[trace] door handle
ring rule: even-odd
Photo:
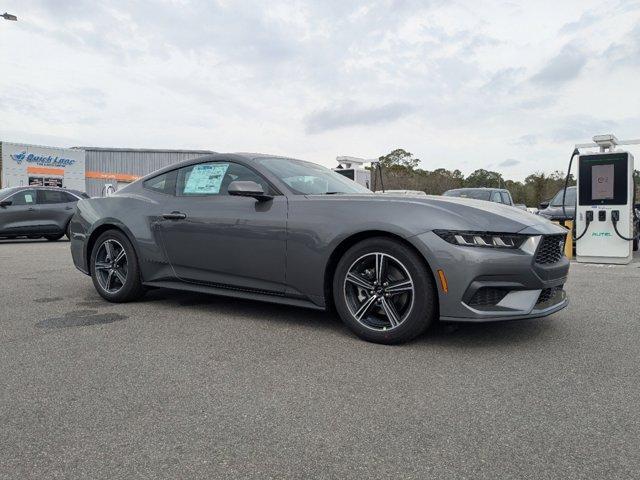
[[[34,211],[36,210],[32,207],[30,207],[29,206],[28,211]]]
[[[173,220],[177,220],[186,219],[187,215],[184,213],[176,211],[173,212],[164,214],[162,214],[163,219]]]
[[[74,208],[72,207],[69,206],[65,207],[65,210],[71,210]]]

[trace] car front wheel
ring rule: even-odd
[[[130,241],[120,230],[110,230],[99,236],[92,249],[90,266],[92,279],[97,292],[108,301],[117,303],[135,300],[141,297],[144,293],[144,288],[141,281],[137,255]]]
[[[434,320],[436,309],[437,295],[431,273],[422,258],[410,248],[395,240],[384,238],[373,238],[358,243],[348,250],[339,261],[333,281],[333,295],[336,309],[344,322],[352,331],[365,340],[378,343],[393,344],[409,341],[424,332]]]

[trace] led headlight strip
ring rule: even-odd
[[[515,249],[520,247],[527,239],[529,235],[509,234],[490,232],[465,231],[433,230],[438,236],[449,243],[456,245],[465,246],[491,248],[504,248]]]

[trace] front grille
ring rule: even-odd
[[[566,234],[559,234],[557,235],[549,235],[542,238],[535,257],[535,262],[539,264],[552,264],[560,261],[564,253],[564,245]]]
[[[468,305],[474,307],[488,306],[492,306],[496,305],[507,295],[508,291],[503,289],[488,287],[483,287],[478,289],[469,302]]]
[[[563,289],[563,285],[554,287],[548,288],[543,289],[540,294],[537,303],[537,305],[546,303],[551,301],[555,299],[555,297],[561,293]]]

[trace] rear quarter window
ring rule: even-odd
[[[176,172],[175,170],[165,173],[144,181],[143,186],[145,189],[157,192],[171,195],[175,194]]]

